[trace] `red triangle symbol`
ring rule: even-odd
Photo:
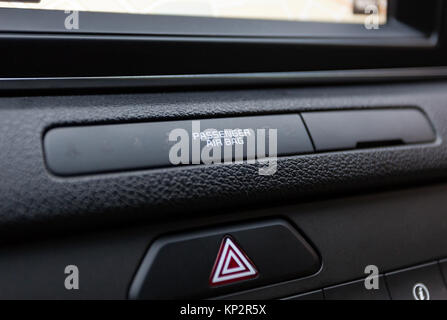
[[[214,266],[212,270],[209,282],[211,286],[231,283],[256,277],[259,273],[253,263],[239,246],[235,242],[230,236],[226,236],[222,241],[220,247]]]
[[[239,265],[236,260],[232,257],[231,258],[231,259],[228,265],[228,268],[231,269],[237,268]]]

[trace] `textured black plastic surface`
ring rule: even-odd
[[[279,206],[253,210],[230,210],[227,215],[209,213],[207,217],[195,218],[172,219],[168,222],[149,223],[145,226],[110,230],[104,233],[97,230],[86,235],[54,236],[45,241],[39,240],[11,245],[2,245],[0,267],[1,298],[126,298],[130,283],[150,243],[162,236],[239,224],[243,221],[252,222],[270,220],[272,216],[286,217],[320,252],[323,260],[323,267],[318,274],[303,279],[288,281],[232,295],[226,298],[238,298],[257,299],[289,297],[365,277],[364,269],[366,265],[374,264],[385,273],[447,257],[447,242],[442,240],[447,232],[447,223],[445,215],[447,184],[381,192],[288,206]],[[64,269],[67,264],[79,266],[80,275],[80,290],[65,290],[64,285]]]
[[[324,296],[326,300],[391,300],[385,282],[384,277],[380,275],[378,284],[379,284],[378,289],[366,289],[364,279],[361,280],[339,285],[332,287],[328,288],[324,288]]]
[[[306,293],[289,297],[282,299],[285,300],[308,300],[312,301],[319,300],[324,300],[323,290],[318,290],[308,293]]]
[[[259,286],[300,278],[314,274],[320,269],[320,260],[317,254],[313,249],[291,225],[282,220],[271,220],[257,223],[245,224],[216,229],[205,229],[201,231],[161,238],[152,244],[134,280],[130,290],[130,297],[134,299],[160,299],[201,298],[217,296],[231,292],[236,292]],[[226,236],[230,236],[236,244],[248,258],[256,271],[256,276],[249,279],[235,281],[231,283],[218,283],[212,286],[212,271],[218,255],[219,249]]]
[[[352,149],[377,144],[386,144],[391,145],[421,143],[433,142],[436,137],[428,120],[423,113],[416,109],[402,109],[400,110],[342,111],[334,112],[315,112],[303,113],[302,116],[309,131],[317,151],[338,150]]]
[[[393,84],[358,86],[227,91],[177,92],[144,94],[6,97],[0,98],[0,221],[2,237],[12,232],[22,235],[32,232],[46,232],[49,228],[63,230],[82,227],[92,228],[110,223],[123,223],[172,217],[209,215],[209,211],[218,213],[225,208],[252,205],[264,205],[278,201],[296,201],[314,195],[332,195],[343,191],[381,188],[386,186],[446,178],[447,174],[447,148],[442,142],[447,136],[447,82],[431,83]],[[43,134],[51,127],[66,125],[79,125],[122,122],[152,121],[290,113],[301,111],[330,110],[353,108],[401,107],[416,106],[421,108],[433,122],[439,138],[434,144],[285,157],[279,159],[277,171],[272,177],[258,175],[258,166],[245,164],[197,166],[139,171],[116,174],[106,174],[75,178],[56,178],[45,167],[42,140]],[[25,228],[32,224],[32,230]]]
[[[439,239],[444,239],[447,231],[447,222],[445,212],[447,184],[414,188],[406,190],[378,193],[323,201],[317,201],[304,204],[258,210],[252,212],[258,216],[275,214],[289,217],[307,239],[312,239],[312,245],[318,249],[323,261],[322,270],[315,276],[249,291],[226,297],[232,299],[236,298],[253,299],[279,297],[286,297],[364,278],[366,266],[373,264],[377,266],[381,274],[419,265],[426,262],[432,262],[447,257],[447,242]],[[238,211],[233,214],[234,218],[242,216],[249,217],[249,212]]]
[[[51,129],[44,137],[44,144],[46,163],[53,173],[61,175],[72,175],[113,171],[166,167],[177,164],[221,163],[230,161],[253,160],[261,158],[308,153],[315,151],[302,120],[298,114],[283,115],[206,119],[198,121],[172,121],[92,126],[64,127]],[[270,129],[276,130],[270,138]]]
[[[0,281],[2,289],[0,291],[0,299],[126,299],[131,277],[134,273],[142,254],[151,238],[148,229],[142,230],[134,229],[130,231],[123,228],[116,230],[91,234],[79,234],[25,243],[9,244],[0,248]],[[65,271],[67,266],[73,266],[77,268],[78,282],[78,289],[68,290],[64,284],[70,273]]]

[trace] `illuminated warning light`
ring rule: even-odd
[[[230,236],[226,236],[222,241],[219,251],[212,270],[209,282],[211,286],[226,284],[240,281],[257,277],[258,273],[253,263],[240,247],[235,242]]]

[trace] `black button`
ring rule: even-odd
[[[398,144],[405,144],[431,142],[435,140],[436,136],[430,123],[424,114],[416,109],[406,109],[394,110],[368,110],[346,111],[312,112],[307,112],[302,114],[304,120],[312,138],[317,151],[342,150],[366,147],[371,147]]]
[[[216,161],[249,160],[264,158],[268,156],[279,156],[309,153],[314,151],[313,147],[302,120],[298,114],[262,116],[209,119],[197,121],[170,121],[147,123],[119,124],[55,128],[48,131],[44,138],[45,157],[48,168],[56,175],[74,175],[112,171],[165,167],[174,165],[170,157],[174,154],[184,154],[186,158],[182,160],[179,155],[174,162],[175,166],[177,160],[182,164],[200,164],[210,159],[202,159],[202,151],[213,154],[213,146],[220,150],[220,155]],[[269,129],[276,129],[276,150],[272,149]],[[238,153],[236,158],[236,145],[242,149],[242,154]],[[256,147],[264,142],[264,152]],[[258,134],[257,129],[262,129],[265,135]],[[209,144],[209,150],[203,149]],[[248,147],[248,140],[252,145]],[[173,148],[176,144],[180,148]]]
[[[390,299],[388,291],[383,276],[379,276],[379,287],[376,289],[366,289],[364,280],[356,281],[324,289],[324,295],[326,300],[388,300]]]
[[[285,298],[282,300],[311,300],[309,301],[316,300],[324,300],[323,290],[318,290],[312,292],[301,294]]]
[[[306,241],[297,232],[291,225],[281,220],[274,220],[266,222],[247,224],[226,228],[222,228],[161,238],[152,244],[135,278],[130,291],[130,298],[137,299],[203,298],[208,297],[213,297],[265,285],[307,276],[316,273],[320,267],[320,261],[318,255]]]
[[[436,263],[408,269],[388,274],[386,274],[386,281],[388,285],[392,300],[443,300],[447,299],[447,290],[440,272],[439,265]]]

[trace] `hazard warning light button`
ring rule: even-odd
[[[157,299],[206,298],[217,297],[245,290],[308,276],[318,272],[321,264],[317,253],[296,230],[288,222],[278,219],[261,222],[237,225],[230,227],[218,228],[163,237],[155,241],[149,249],[136,275],[130,289],[129,297],[133,299]]]
[[[245,253],[235,242],[230,236],[225,236],[220,247],[218,255],[216,259],[210,279],[210,285],[213,286],[240,281],[247,279],[254,278],[259,274],[256,268]]]
[[[149,249],[139,269],[131,286],[129,297],[133,299],[153,299],[200,298],[217,297],[245,290],[308,276],[317,272],[321,265],[318,254],[290,224],[282,220],[277,219],[256,223],[243,224],[230,227],[218,228],[163,237],[155,241]]]

